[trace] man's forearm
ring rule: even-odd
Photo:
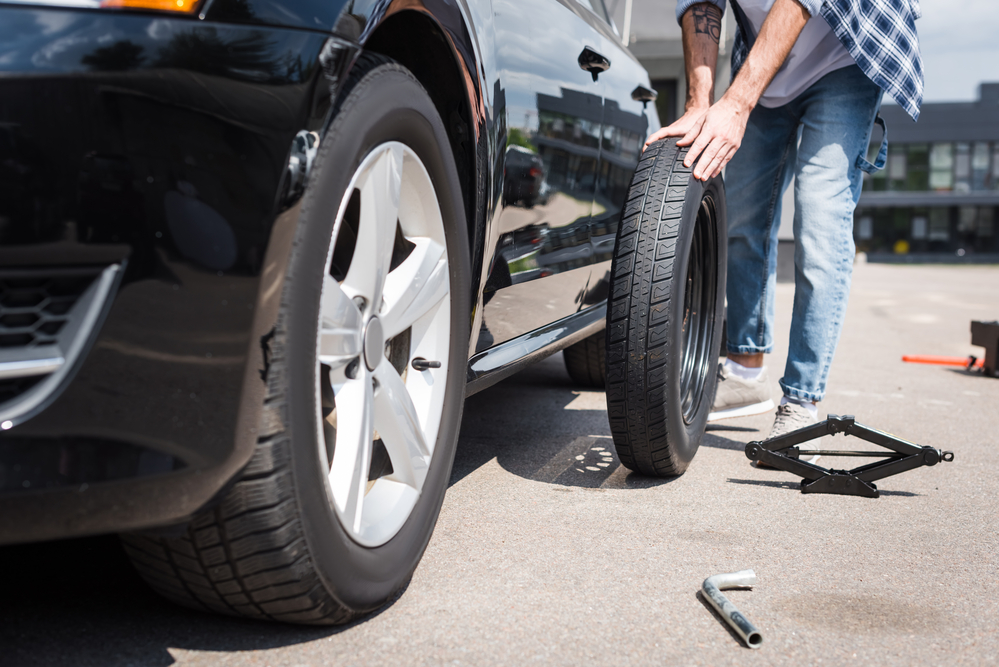
[[[703,180],[717,176],[741,146],[750,114],[789,54],[811,14],[797,0],[775,0],[751,49],[735,80],[723,97],[715,104],[711,104],[714,81],[714,71],[717,60],[721,13],[714,4],[698,3],[686,10],[681,20],[688,87],[686,112],[680,119],[650,136],[645,145],[669,136],[678,136],[677,146],[690,146],[683,164],[688,167],[696,164],[693,173],[694,179]]]
[[[722,14],[718,7],[710,3],[699,3],[692,6],[684,13],[681,23],[687,85],[685,109],[709,107],[713,100],[715,70],[718,56]]]
[[[810,16],[807,10],[796,0],[776,0],[768,14],[757,37],[753,47],[724,97],[749,111],[755,106],[786,59]]]

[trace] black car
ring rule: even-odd
[[[516,145],[512,145],[507,148],[504,164],[505,168],[504,179],[504,206],[520,205],[531,209],[534,205],[547,203],[548,195],[550,191],[544,177],[544,163],[537,151],[527,147]]]
[[[690,184],[674,144],[657,144],[642,156],[644,138],[659,125],[647,74],[622,44],[599,0],[0,0],[0,544],[115,532],[143,577],[160,593],[182,604],[232,614],[304,623],[343,623],[392,599],[410,577],[430,538],[449,478],[465,397],[562,348],[572,377],[598,387],[607,382],[612,430],[625,465],[654,474],[679,474],[695,452],[713,387],[724,254],[721,183]]]

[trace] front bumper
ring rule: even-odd
[[[285,198],[289,149],[297,132],[320,130],[328,112],[330,89],[324,71],[342,71],[353,51],[329,48],[330,36],[312,31],[220,24],[161,15],[0,6],[0,166],[0,272],[43,272],[75,267],[123,267],[98,324],[88,333],[64,380],[34,406],[18,405],[19,387],[0,387],[0,409],[6,416],[0,430],[0,544],[175,524],[210,501],[252,456],[263,393],[267,333],[274,325],[297,207]]]

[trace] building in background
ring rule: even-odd
[[[859,250],[866,251],[871,259],[903,261],[929,261],[956,258],[966,261],[999,261],[999,104],[999,83],[982,83],[976,102],[924,104],[918,122],[914,123],[899,106],[883,106],[881,113],[888,126],[889,154],[886,169],[865,177],[863,192],[855,216],[855,237]],[[881,138],[874,136],[870,150],[875,155]]]

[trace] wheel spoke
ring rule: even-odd
[[[331,384],[335,387],[347,380],[343,373],[347,365],[362,353],[362,317],[356,306],[332,277],[327,275],[325,279],[320,309],[321,319],[319,335],[319,361],[330,367]]]
[[[384,287],[385,307],[381,318],[387,337],[393,337],[412,326],[415,321],[432,311],[449,292],[448,265],[444,247],[428,239],[414,239],[416,246],[405,261],[389,274]]]
[[[335,450],[329,477],[335,503],[345,521],[355,533],[360,530],[364,495],[366,490],[371,460],[373,437],[373,396],[371,376],[365,370],[358,378],[344,383],[335,397],[338,415]]]
[[[390,478],[421,491],[427,472],[430,454],[411,398],[402,379],[388,360],[383,360],[374,373],[379,385],[374,395],[374,423],[391,460],[393,472]]]
[[[324,281],[318,326],[318,419],[322,425],[319,454],[329,465],[330,508],[352,540],[365,547],[382,546],[402,529],[419,501],[427,476],[447,400],[445,389],[451,337],[449,300],[450,280],[446,235],[434,182],[415,150],[390,140],[372,149],[353,173],[335,224],[334,246],[326,266]],[[442,362],[438,373],[399,372],[393,364],[407,363],[415,355]]]
[[[382,296],[382,290],[390,265],[398,221],[403,161],[402,145],[394,144],[382,150],[358,185],[360,192],[360,214],[354,256],[358,261],[352,261],[344,282],[344,290],[350,297],[361,296],[368,300],[377,313]]]

